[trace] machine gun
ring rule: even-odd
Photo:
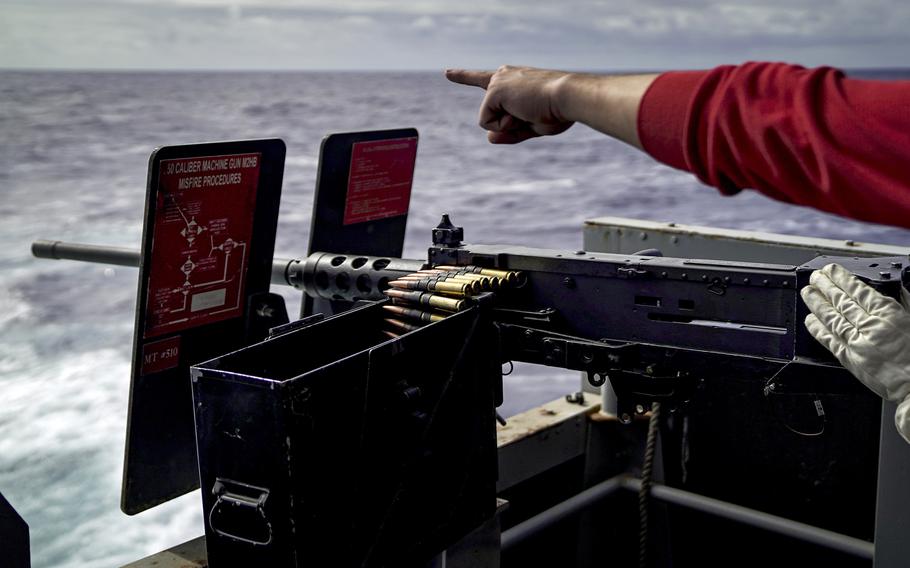
[[[201,485],[210,566],[257,565],[294,566],[317,562],[339,566],[421,566],[494,519],[497,511],[495,408],[502,402],[502,363],[525,362],[583,371],[590,388],[614,391],[617,422],[630,424],[660,403],[661,472],[665,485],[828,529],[819,542],[848,542],[839,549],[865,558],[873,513],[880,403],[807,334],[802,325],[807,310],[797,295],[813,270],[835,260],[883,293],[896,298],[905,279],[904,258],[818,258],[800,266],[662,257],[655,249],[631,255],[536,249],[523,246],[464,244],[464,232],[446,217],[434,230],[426,259],[403,259],[397,254],[350,253],[365,235],[397,234],[399,254],[403,225],[392,214],[367,227],[342,221],[344,194],[331,216],[317,204],[314,219],[334,220],[342,250],[321,247],[332,239],[311,238],[311,253],[298,259],[271,259],[278,193],[265,197],[262,179],[281,180],[273,142],[265,146],[174,147],[152,163],[143,253],[49,242],[35,243],[36,256],[142,265],[123,510],[137,512]],[[156,287],[156,234],[171,231],[192,245],[200,230],[165,187],[166,172],[192,171],[200,153],[241,156],[235,168],[256,170],[260,186],[235,185],[260,201],[256,210],[230,214],[246,220],[244,238],[212,237],[209,257],[223,278],[195,287],[193,255],[182,253],[160,266],[180,274],[181,282]],[[695,537],[710,525],[721,541],[728,528],[701,523],[678,511],[670,513],[675,555],[691,554]],[[315,307],[291,323],[280,298],[268,293],[268,280],[302,289]],[[347,155],[321,161],[320,180],[351,171],[352,142],[347,138]],[[353,142],[388,143],[396,151],[409,147],[400,134],[360,133]],[[207,226],[211,234],[237,220]],[[638,454],[640,438],[623,451]]]
[[[434,234],[426,261],[359,256],[317,252],[302,260],[290,260],[284,268],[285,282],[312,297],[351,301],[383,299],[390,282],[406,277],[427,279],[415,289],[432,292],[433,268],[442,266],[451,274],[486,274],[493,278],[511,275],[498,291],[476,295],[469,289],[455,293],[464,298],[463,307],[490,305],[490,315],[499,333],[501,359],[584,371],[591,387],[601,387],[608,377],[619,399],[619,416],[625,422],[661,400],[680,402],[689,398],[698,380],[744,365],[768,377],[786,370],[796,376],[824,375],[819,393],[833,388],[844,373],[833,357],[806,333],[802,323],[808,313],[798,294],[814,270],[837,261],[882,292],[895,298],[900,291],[904,258],[871,259],[819,257],[801,266],[722,261],[666,258],[654,249],[631,255],[545,250],[520,246],[462,245],[463,231],[445,216]],[[783,379],[763,386],[773,391]],[[393,301],[403,297],[393,289]]]
[[[274,260],[272,283],[298,287],[311,297],[331,300],[340,311],[324,320],[321,313],[274,328],[265,341],[193,368],[200,470],[208,525],[210,563],[215,566],[240,559],[285,562],[292,557],[321,557],[329,548],[339,557],[338,535],[353,530],[370,538],[348,540],[351,565],[382,565],[405,558],[425,560],[492,516],[496,464],[492,409],[502,401],[501,363],[519,361],[583,371],[591,387],[613,386],[620,423],[649,412],[654,402],[663,403],[664,477],[669,484],[810,522],[870,515],[869,490],[847,492],[846,487],[874,487],[878,402],[804,331],[806,309],[797,295],[813,270],[835,260],[885,294],[896,297],[906,273],[901,256],[871,259],[820,257],[800,266],[660,257],[658,250],[629,255],[536,249],[520,246],[462,244],[463,232],[446,218],[435,230],[426,260],[316,252],[302,259]],[[36,243],[36,255],[74,258],[87,250],[58,243]],[[838,470],[810,487],[798,470],[832,466]],[[354,492],[351,503],[370,513],[354,521],[338,501],[344,491]],[[328,400],[351,402],[360,416],[346,416],[343,428]],[[781,423],[799,436],[785,442],[767,437]],[[836,447],[809,441],[826,429],[837,441]],[[357,472],[374,467],[366,483]],[[386,472],[376,465],[388,461],[396,465]],[[293,512],[294,501],[310,510]]]

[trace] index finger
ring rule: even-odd
[[[486,89],[494,72],[486,71],[482,71],[458,69],[446,69],[445,74],[446,78],[452,82],[465,85],[474,86]]]

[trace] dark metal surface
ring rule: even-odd
[[[420,566],[492,517],[495,503],[496,442],[493,417],[494,386],[500,377],[490,321],[477,306],[391,340],[380,334],[384,303],[376,301],[194,367],[193,382],[209,563],[216,568],[227,566],[305,566],[332,558],[332,566]]]
[[[429,259],[433,264],[474,265],[521,271],[527,274],[528,284],[506,297],[501,308],[555,308],[560,318],[550,329],[558,333],[594,341],[608,340],[667,345],[675,347],[790,360],[796,355],[814,355],[825,361],[834,361],[814,350],[804,353],[795,349],[809,343],[804,341],[797,342],[797,332],[802,329],[802,320],[797,321],[802,304],[798,296],[799,285],[817,265],[795,266],[594,253],[558,251],[506,245],[466,245],[458,248],[430,248]],[[891,257],[882,259],[837,259],[846,267],[889,295],[894,296],[899,288],[901,269],[889,268],[890,261],[903,260]]]
[[[545,511],[503,532],[501,538],[501,548],[505,551],[531,538],[549,527],[598,503],[623,488],[623,476],[618,476],[597,484]]]
[[[817,545],[863,559],[872,560],[874,545],[867,541],[744,507],[660,484],[652,484],[650,493],[654,499],[677,505],[778,534],[810,544]],[[599,483],[502,533],[502,549],[507,550],[537,535],[563,520],[599,503],[622,489],[638,493],[641,488],[641,480],[624,475],[620,475]],[[903,566],[902,562],[886,566]],[[717,537],[705,535],[708,540]]]
[[[4,567],[15,568],[28,568],[30,564],[30,549],[29,528],[27,524],[7,500],[0,493],[0,562]]]
[[[70,243],[59,241],[39,240],[32,243],[32,255],[38,258],[79,260],[80,261],[134,267],[138,267],[141,253],[137,250],[119,247],[90,245],[77,243]]]
[[[875,543],[874,568],[896,568],[908,565],[908,535],[910,535],[910,482],[910,446],[900,435],[895,427],[894,418],[897,404],[883,401],[881,428],[881,449],[879,461],[878,488],[875,528]]]
[[[654,499],[695,510],[739,523],[743,523],[758,529],[775,533],[810,544],[817,545],[863,559],[872,560],[874,546],[871,542],[820,528],[738,505],[660,484],[656,484],[651,486],[651,495]],[[633,478],[623,478],[622,488],[638,492],[642,481]]]
[[[402,253],[407,221],[407,214],[361,222],[344,224],[344,216],[348,195],[353,149],[355,143],[411,138],[417,139],[419,133],[413,128],[330,134],[322,139],[307,255],[321,251],[330,251],[343,255],[390,257],[400,257]],[[330,300],[305,294],[301,307],[301,316],[322,312],[330,315],[349,308],[351,302],[343,300]]]
[[[733,504],[660,484],[652,484],[650,495],[657,500],[695,510],[763,530],[775,533],[810,544],[817,545],[863,559],[871,560],[873,556],[873,544],[867,541]],[[599,503],[622,489],[638,493],[641,487],[641,480],[621,475],[599,483],[547,510],[503,532],[501,540],[502,549],[507,550],[534,536],[565,519]],[[887,564],[895,566],[902,564]]]
[[[500,568],[500,545],[501,525],[500,516],[508,507],[508,502],[497,498],[497,504],[494,516],[454,545],[447,548],[444,554],[444,568]]]
[[[426,261],[364,255],[346,255],[331,253],[314,252],[303,263],[291,266],[288,275],[288,280],[296,287],[304,290],[308,297],[351,302],[362,300],[376,300],[384,298],[382,291],[389,287],[389,283],[402,276],[416,272],[426,266]]]
[[[466,245],[456,248],[430,248],[430,259],[437,264],[478,265],[524,272],[527,284],[498,298],[497,309],[518,313],[544,309],[553,310],[547,322],[517,316],[500,325],[504,359],[586,371],[597,383],[609,378],[618,395],[620,419],[628,420],[656,400],[669,402],[663,433],[667,480],[674,486],[857,538],[871,538],[875,499],[875,464],[878,448],[879,401],[821,348],[803,337],[804,306],[798,294],[812,270],[833,260],[820,259],[803,267],[747,263],[566,252],[497,245]],[[897,295],[901,269],[892,267],[901,258],[838,259],[841,264],[889,296]],[[692,540],[698,532],[690,516],[675,512],[671,520],[681,541]],[[711,530],[728,531],[716,522]]]

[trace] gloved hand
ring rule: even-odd
[[[855,277],[840,265],[830,264],[810,275],[810,284],[800,292],[811,313],[806,317],[805,324],[811,335],[834,354],[842,365],[880,396],[898,404],[895,420],[896,427],[904,439],[910,443],[910,299],[903,288],[900,302],[881,294]]]

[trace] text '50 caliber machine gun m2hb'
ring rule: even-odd
[[[775,544],[789,558],[836,558],[861,565],[871,559],[880,403],[811,338],[801,325],[807,311],[797,295],[813,270],[833,261],[823,256],[801,266],[663,257],[653,250],[628,255],[535,249],[524,246],[464,244],[464,232],[443,215],[425,259],[401,259],[401,252],[417,142],[416,130],[329,135],[323,142],[309,254],[302,259],[272,260],[284,148],[277,139],[166,147],[152,155],[142,253],[52,242],[34,243],[35,255],[141,266],[122,508],[134,514],[201,485],[209,566],[425,566],[445,557],[448,566],[500,566],[539,555],[563,533],[543,530],[585,510],[582,532],[603,529],[597,539],[611,541],[610,555],[626,560],[649,551],[652,565],[703,561],[705,532],[721,552],[741,529],[706,518],[705,512],[765,529],[752,543],[779,532],[813,544]],[[504,487],[502,454],[497,462],[496,408],[502,401],[502,364],[515,361],[583,371],[590,390],[611,387],[616,404],[590,423],[609,430],[584,442],[610,444],[612,459],[578,465],[579,451],[562,460],[576,469],[548,470],[553,484],[570,477],[587,489],[565,502],[522,503],[537,480],[528,478]],[[903,256],[876,259],[840,258],[836,260],[886,295],[898,296],[905,273]],[[640,522],[610,524],[627,505],[611,500],[611,514],[598,516],[587,507],[620,489],[641,490]],[[269,282],[302,289],[307,299],[300,319],[289,323],[282,298],[268,292]],[[660,444],[653,495],[674,504],[647,524],[652,465],[658,428]],[[648,441],[634,418],[652,410]],[[641,480],[623,475],[641,461],[643,445],[646,463]],[[512,507],[500,518],[496,495],[508,497]],[[643,538],[639,547],[629,545],[629,525]]]

